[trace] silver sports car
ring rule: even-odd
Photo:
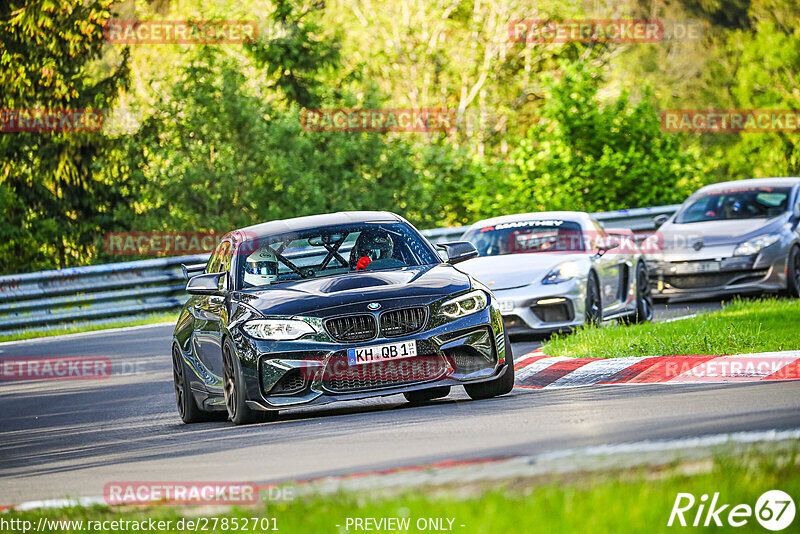
[[[609,319],[648,321],[652,319],[653,307],[646,266],[640,251],[632,241],[609,235],[595,219],[583,212],[544,212],[506,216],[480,221],[469,228],[462,239],[474,243],[480,256],[464,262],[459,267],[487,285],[497,297],[507,333],[551,332],[570,329],[588,322],[597,323]]]
[[[701,188],[684,202],[676,213],[663,222],[655,236],[662,244],[659,252],[647,256],[656,298],[682,297],[701,298],[720,295],[784,291],[798,297],[800,284],[800,178],[763,178],[720,183]]]

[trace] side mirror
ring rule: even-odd
[[[597,250],[597,256],[601,257],[609,251],[619,247],[620,246],[620,242],[619,238],[609,236],[600,243],[598,243]]]
[[[472,243],[464,241],[441,243],[437,245],[444,249],[447,255],[447,263],[452,265],[479,256],[478,251]]]
[[[221,286],[225,279],[226,273],[214,273],[202,274],[192,277],[188,282],[186,286],[187,293],[195,295],[224,295],[226,292]]]
[[[185,280],[188,282],[189,279],[204,271],[207,264],[203,263],[201,264],[193,264],[189,265],[185,264],[181,264],[182,272]]]
[[[653,222],[654,222],[656,228],[658,228],[668,221],[670,217],[670,215],[666,214],[662,214],[653,218]]]

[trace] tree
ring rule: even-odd
[[[109,163],[114,157],[114,142],[101,132],[83,131],[8,133],[0,135],[0,208],[5,214],[0,223],[0,271],[9,272],[55,265],[62,268],[85,260],[90,256],[96,236],[110,223],[115,206],[126,201]],[[66,0],[16,1],[0,4],[0,108],[8,110],[51,110],[110,109],[128,79],[127,52],[123,52],[117,65],[98,73],[96,60],[102,56],[103,26],[110,16],[111,0],[77,3]]]
[[[288,0],[274,0],[274,10],[269,17],[270,23],[280,33],[273,38],[259,41],[249,46],[249,50],[259,66],[266,70],[267,75],[272,81],[272,87],[280,90],[288,101],[293,102],[302,107],[318,107],[322,98],[322,93],[326,92],[321,75],[338,68],[340,59],[340,45],[338,36],[328,37],[322,35],[322,29],[315,17],[324,6],[324,1],[306,5]]]
[[[416,221],[438,222],[432,193],[420,177],[416,152],[406,140],[380,133],[326,132],[307,131],[302,128],[299,105],[291,102],[266,102],[249,87],[238,60],[208,46],[195,53],[168,95],[138,133],[128,141],[137,155],[133,180],[141,185],[137,195],[145,209],[137,217],[137,230],[201,230],[222,231],[270,220],[341,210],[398,210]],[[378,104],[369,96],[363,107],[373,107]]]
[[[800,37],[794,29],[794,25],[786,27],[769,19],[776,13],[769,12],[763,19],[758,21],[753,31],[738,31],[729,36],[724,52],[729,64],[733,64],[735,68],[731,72],[731,87],[724,101],[727,107],[734,109],[776,110],[791,110],[795,115],[800,107],[800,96],[797,89],[800,76]],[[726,144],[723,159],[730,176],[741,177],[797,176],[800,172],[800,142],[796,132],[750,132],[716,137],[713,142]],[[795,24],[800,21],[800,16],[795,16]]]
[[[562,79],[546,81],[547,97],[540,119],[534,124],[511,154],[511,168],[507,176],[475,193],[475,208],[478,213],[495,214],[503,211],[568,210],[602,211],[679,202],[700,183],[702,173],[693,156],[682,151],[678,136],[661,132],[658,112],[650,101],[649,93],[645,91],[640,102],[634,105],[626,92],[604,106],[600,103],[597,93],[601,81],[594,71],[583,64],[565,64]]]

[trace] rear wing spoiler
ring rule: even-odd
[[[624,228],[605,228],[606,234],[622,237],[634,237],[635,233],[632,229]]]
[[[197,264],[189,264],[191,265],[181,264],[184,279],[188,282],[189,279],[196,275],[201,273],[205,270],[206,264],[205,263],[201,263]]]

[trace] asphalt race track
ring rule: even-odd
[[[116,374],[104,380],[16,382],[0,382],[1,419],[0,424],[0,505],[67,496],[102,496],[104,484],[114,481],[250,481],[258,483],[309,478],[441,461],[532,454],[574,447],[688,437],[738,431],[800,428],[800,382],[700,385],[608,386],[547,391],[516,390],[505,397],[471,402],[459,387],[446,399],[411,408],[401,396],[288,412],[275,422],[237,428],[226,421],[183,426],[175,412],[169,346],[172,327],[156,326],[60,339],[0,345],[0,356],[102,356],[110,358]],[[718,307],[719,303],[683,304],[666,310],[660,305],[657,318],[663,319]],[[520,355],[540,344],[535,339],[514,344],[515,354]]]

